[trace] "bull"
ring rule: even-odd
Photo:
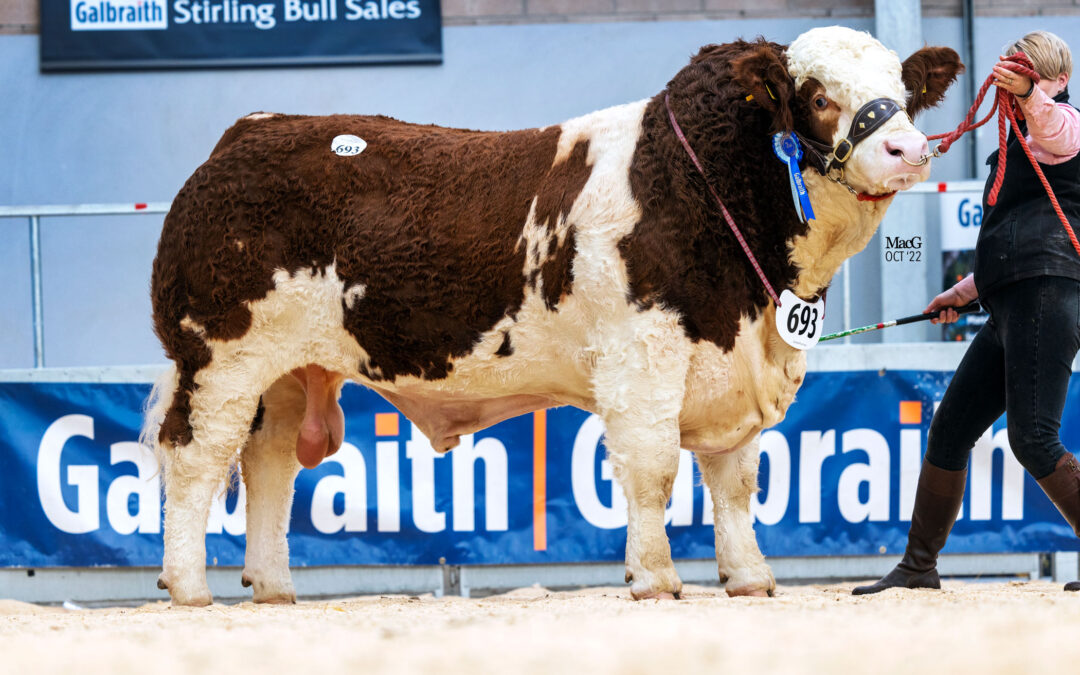
[[[896,192],[928,178],[927,142],[910,117],[939,101],[963,67],[953,49],[925,47],[903,61],[866,33],[834,27],[812,29],[787,46],[760,40],[705,46],[657,96],[538,129],[486,132],[409,124],[382,116],[254,114],[238,120],[180,190],[165,220],[152,275],[153,325],[173,365],[155,385],[143,433],[163,461],[166,497],[162,586],[179,606],[212,603],[205,575],[205,528],[213,495],[238,460],[247,491],[247,546],[242,579],[258,602],[294,602],[286,539],[294,481],[301,467],[315,467],[342,444],[345,420],[337,401],[345,381],[359,382],[382,395],[418,426],[437,451],[448,451],[465,435],[525,412],[568,404],[598,414],[606,425],[606,452],[629,503],[625,572],[634,598],[678,597],[682,587],[671,558],[664,517],[682,447],[693,451],[714,502],[716,560],[729,595],[771,595],[775,580],[756,543],[749,506],[757,483],[759,431],[780,422],[805,376],[805,352],[780,338],[773,287],[808,302],[818,300],[842,262],[866,246]],[[791,199],[791,170],[773,148],[776,133],[801,141],[803,178],[814,218],[802,217]]]

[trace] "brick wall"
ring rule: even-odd
[[[36,33],[38,25],[38,8],[39,0],[0,0],[0,33]]]
[[[442,0],[445,25],[501,24],[582,21],[732,19],[749,18],[810,17],[869,17],[873,15],[873,0]],[[1047,14],[1080,14],[1080,0],[975,0],[976,16],[1023,16]],[[962,0],[922,0],[922,15],[932,17],[960,17],[962,9]]]
[[[868,17],[873,15],[873,0],[442,0],[445,25],[475,25],[570,22],[680,20],[796,17]],[[1080,0],[974,0],[978,16],[1017,16],[1067,14],[1080,14]],[[0,34],[37,33],[38,0],[0,0]],[[922,0],[923,16],[960,16],[963,0]]]

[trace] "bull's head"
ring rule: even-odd
[[[731,61],[731,75],[753,101],[772,116],[772,131],[796,131],[808,147],[808,164],[862,194],[881,195],[908,188],[930,176],[927,138],[913,126],[912,119],[918,112],[938,104],[963,67],[955,51],[945,47],[924,47],[901,63],[896,54],[867,33],[835,26],[813,29],[800,36],[782,52],[770,43],[758,42]]]

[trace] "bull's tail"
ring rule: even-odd
[[[175,365],[171,364],[155,381],[144,407],[144,420],[139,439],[140,444],[153,450],[160,466],[165,466],[166,441],[159,440],[159,431],[167,413],[171,406],[178,384],[178,373]]]

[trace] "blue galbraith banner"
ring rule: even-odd
[[[41,70],[121,69],[193,67],[307,65],[373,63],[439,63],[442,59],[440,0],[41,0]]]
[[[597,417],[569,407],[521,416],[466,438],[448,455],[436,455],[425,438],[379,396],[350,384],[341,400],[347,416],[346,444],[317,469],[300,472],[289,536],[292,565],[398,564],[500,564],[623,560],[626,528],[625,499],[613,481],[602,447],[603,426]],[[160,486],[155,460],[136,441],[147,384],[0,383],[0,566],[157,566],[162,556]],[[767,556],[898,554],[903,550],[928,423],[949,372],[861,372],[810,373],[785,421],[762,436],[761,493],[753,500],[758,540]],[[1078,539],[1010,453],[1001,420],[975,447],[963,514],[945,552],[1077,551]],[[668,514],[673,553],[677,558],[710,558],[713,554],[711,506],[688,452],[684,451]],[[212,510],[207,539],[210,564],[242,565],[245,521],[243,490],[224,495]],[[1063,440],[1068,447],[1080,447],[1080,419],[1071,407],[1063,424]]]

